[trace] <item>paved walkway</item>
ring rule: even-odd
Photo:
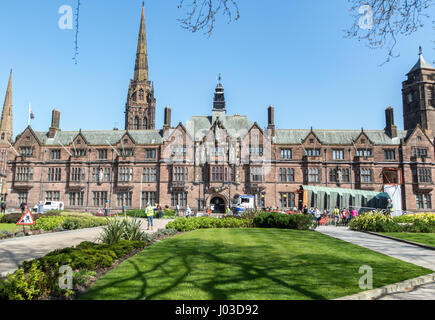
[[[352,231],[344,227],[322,226],[316,229],[318,232],[373,250],[404,261],[430,269],[435,271],[435,251],[416,246],[361,232]],[[428,300],[435,300],[435,283],[432,283],[407,292],[388,295],[382,298],[381,300],[417,300],[421,299]]]
[[[103,228],[92,228],[79,230],[45,234],[19,238],[14,238],[0,241],[0,276],[2,276],[6,273],[15,271],[22,262],[44,256],[50,252],[59,249],[75,246],[85,241],[96,241]],[[170,220],[162,219],[154,219],[154,231],[164,228]],[[146,231],[147,222],[143,218],[142,228],[145,232],[150,233],[153,231]]]

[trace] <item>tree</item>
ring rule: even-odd
[[[211,35],[214,29],[216,20],[216,15],[221,12],[225,16],[228,18],[228,23],[234,20],[238,20],[240,17],[240,12],[236,0],[179,0],[178,8],[188,7],[189,8],[184,18],[179,19],[182,27],[192,32],[195,32],[205,30],[205,34]]]
[[[346,31],[347,38],[355,38],[361,41],[365,41],[369,48],[378,49],[386,48],[387,52],[387,57],[384,63],[389,62],[391,58],[399,56],[395,52],[395,48],[398,42],[399,36],[408,36],[416,32],[424,26],[424,21],[431,18],[429,14],[429,9],[435,4],[435,0],[349,0],[352,4],[350,11],[354,19],[354,23],[351,28]]]

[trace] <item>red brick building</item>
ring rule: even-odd
[[[403,106],[405,130],[396,129],[392,107],[386,110],[386,127],[382,130],[300,130],[275,128],[275,107],[267,108],[268,128],[261,128],[246,116],[227,114],[224,89],[220,81],[216,88],[210,116],[193,116],[187,123],[175,125],[171,122],[171,108],[166,108],[163,128],[155,129],[155,111],[154,84],[149,80],[144,11],[142,12],[134,77],[130,83],[126,106],[125,130],[65,132],[60,129],[60,111],[53,110],[51,127],[45,132],[35,132],[30,126],[12,141],[12,74],[9,80],[0,129],[0,158],[4,164],[0,168],[7,177],[6,190],[8,208],[17,207],[23,201],[32,206],[41,200],[63,201],[66,208],[74,210],[98,210],[109,199],[113,210],[121,210],[123,206],[130,208],[143,208],[147,202],[183,208],[188,205],[196,211],[214,203],[216,211],[222,211],[236,195],[248,194],[255,195],[258,207],[289,208],[310,204],[300,191],[301,186],[313,186],[382,192],[389,186],[397,186],[400,193],[402,209],[410,211],[432,211],[435,117],[435,68],[426,62],[420,51],[419,60],[407,75],[407,79],[403,84]],[[334,207],[338,200],[325,194],[325,201],[319,206],[325,209]],[[354,206],[362,208],[366,205],[363,198],[346,200]]]

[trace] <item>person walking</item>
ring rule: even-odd
[[[302,209],[304,215],[308,215],[308,209],[306,205],[304,205],[303,207],[303,211]]]
[[[6,206],[6,201],[2,200],[1,207],[1,213],[5,214]]]
[[[358,217],[358,212],[355,208],[351,211],[351,215],[352,219],[354,219]]]
[[[189,206],[187,206],[186,211],[186,218],[189,218],[191,215],[191,210]]]
[[[177,203],[176,208],[176,212],[177,216],[180,216],[180,207]]]
[[[107,217],[109,213],[110,206],[110,202],[108,199],[105,204],[104,211],[104,216]]]
[[[393,216],[394,210],[394,206],[391,199],[388,199],[387,210],[387,214],[391,216]]]
[[[322,215],[319,209],[317,208],[315,208],[314,211],[314,217],[318,227],[319,225],[320,227],[320,222]]]
[[[339,224],[340,220],[340,211],[336,206],[333,211],[333,215],[335,224],[336,227]]]
[[[163,210],[161,205],[159,204],[157,204],[158,218],[159,219],[163,218],[162,217],[162,212]]]
[[[150,228],[150,226],[152,231],[153,229],[153,223],[154,213],[154,209],[148,201],[145,211],[145,212],[147,219],[148,223],[148,227],[147,230],[151,229]]]
[[[346,226],[348,225],[348,213],[346,209],[344,208],[343,207],[342,214],[342,221],[345,227]]]
[[[21,212],[23,215],[26,209],[26,203],[23,201],[20,205]]]
[[[210,218],[211,215],[211,212],[210,207],[207,207],[207,214]]]

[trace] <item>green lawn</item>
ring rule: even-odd
[[[6,231],[10,232],[15,231],[21,229],[23,229],[23,227],[15,226],[17,225],[13,224],[0,223],[0,231]]]
[[[332,299],[360,292],[358,283],[361,276],[358,269],[365,264],[373,267],[374,281],[374,288],[431,273],[432,271],[384,255],[316,232],[272,229],[214,229],[212,230],[200,230],[170,238],[157,243],[136,256],[126,261],[97,281],[95,285],[81,298],[88,300],[92,299],[105,300],[133,300],[137,299],[162,300],[282,300]]]
[[[389,236],[399,238],[406,240],[415,242],[435,247],[435,233],[381,233]]]

